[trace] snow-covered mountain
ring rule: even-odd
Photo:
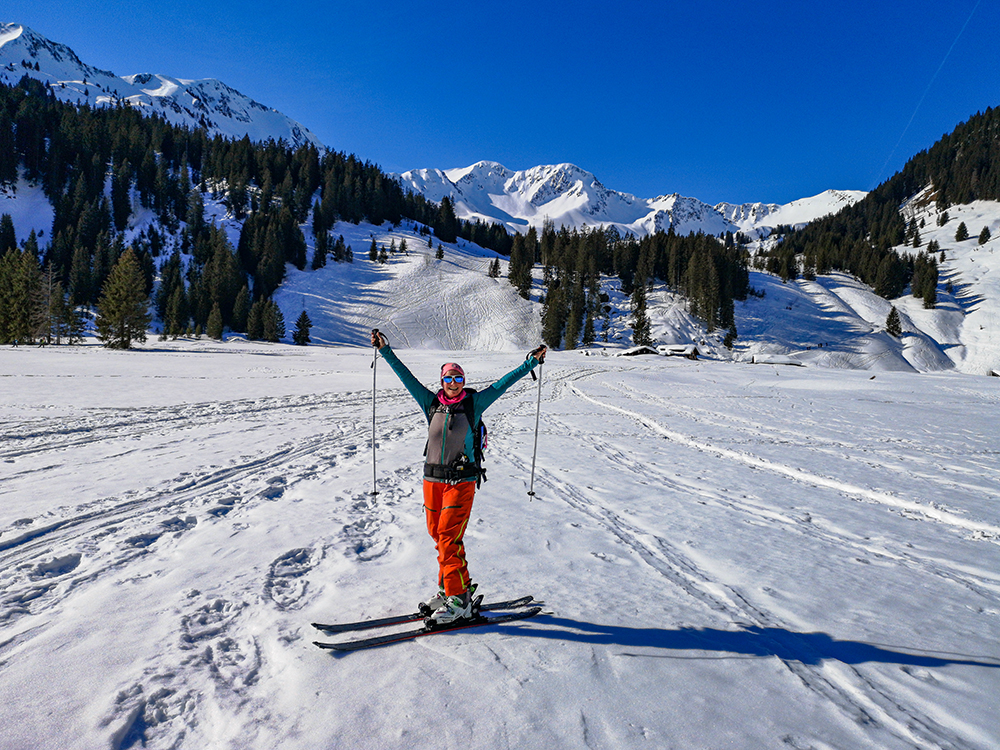
[[[854,203],[864,197],[864,191],[829,191],[784,205],[758,203],[709,205],[697,199],[674,194],[645,199],[607,188],[591,173],[571,164],[537,166],[524,171],[512,171],[497,162],[483,161],[464,168],[412,170],[396,176],[407,187],[436,202],[447,196],[453,201],[458,218],[499,222],[514,231],[523,232],[530,227],[540,228],[547,220],[558,226],[577,228],[602,225],[640,236],[673,227],[677,233],[702,232],[713,235],[741,231],[755,237],[766,236],[774,226],[804,224]]]
[[[815,196],[799,199],[787,204],[746,203],[742,204],[719,203],[713,207],[728,220],[748,233],[766,228],[770,229],[782,225],[795,227],[803,225],[822,217],[836,212],[861,200],[868,193],[860,191],[827,190]]]
[[[187,80],[149,73],[121,76],[86,64],[67,46],[51,41],[29,28],[15,23],[2,23],[0,27],[0,81],[14,86],[25,74],[48,84],[57,98],[64,101],[95,106],[114,106],[125,102],[146,112],[159,115],[177,125],[205,128],[210,134],[238,138],[249,136],[253,141],[283,140],[295,146],[312,143],[322,150],[324,145],[307,128],[274,109],[259,103],[215,79]]]

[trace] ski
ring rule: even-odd
[[[349,623],[336,624],[330,623],[312,623],[313,627],[327,633],[338,633],[378,628],[425,620],[429,613],[416,612],[410,614],[393,616]],[[479,612],[521,608],[533,603],[533,596],[526,596],[516,599],[507,601],[487,603],[479,606]]]
[[[500,624],[530,618],[541,612],[541,606],[535,606],[525,610],[487,617],[482,615],[470,620],[463,620],[447,625],[424,627],[419,629],[343,642],[326,642],[314,641],[315,645],[322,649],[338,651],[355,651],[419,638],[425,636],[489,625]]]

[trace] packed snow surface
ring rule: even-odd
[[[718,361],[553,352],[542,369],[541,390],[527,377],[487,412],[489,481],[479,491],[466,541],[472,573],[489,599],[531,594],[544,601],[544,613],[526,622],[453,633],[339,657],[315,648],[313,621],[343,621],[409,611],[435,587],[436,558],[424,528],[420,489],[425,420],[393,374],[368,348],[152,340],[135,352],[112,352],[98,347],[4,348],[0,358],[0,745],[7,750],[119,748],[667,748],[997,748],[997,702],[1000,686],[1000,435],[995,427],[1000,380],[959,374],[793,368]],[[461,361],[475,386],[485,386],[523,361],[522,352],[430,351],[399,346],[398,354],[431,387],[442,361]],[[538,394],[542,416],[532,501],[528,496]],[[372,444],[372,379],[377,385],[374,467]]]

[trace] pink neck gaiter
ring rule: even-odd
[[[452,398],[447,396],[442,388],[437,394],[438,400],[444,405],[449,406],[461,402],[467,394],[464,388],[456,397]]]

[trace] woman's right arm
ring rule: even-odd
[[[383,335],[373,333],[373,342],[382,344],[378,349],[379,354],[388,363],[409,393],[418,403],[425,414],[435,398],[435,394],[424,386],[398,358],[394,353]]]

